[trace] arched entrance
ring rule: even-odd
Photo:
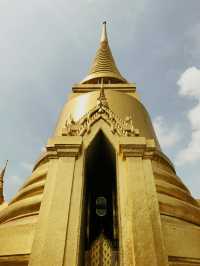
[[[85,266],[91,266],[96,265],[100,266],[111,265],[118,265],[118,250],[119,242],[118,231],[117,198],[116,173],[116,156],[115,151],[106,136],[100,131],[87,149],[85,160],[85,198],[84,196],[85,204],[84,208],[85,240]]]

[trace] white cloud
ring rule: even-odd
[[[188,111],[187,117],[190,123],[192,132],[191,134],[191,138],[187,146],[177,154],[177,162],[178,164],[182,164],[188,162],[195,162],[199,160],[200,160],[200,70],[195,67],[191,67],[186,70],[181,76],[177,83],[179,86],[179,94],[185,96],[189,96],[197,100],[196,104],[193,108]]]
[[[163,120],[165,119],[161,116],[159,116],[155,118],[153,122],[156,133],[158,137],[158,139],[163,149],[164,148],[169,148],[173,146],[180,140],[180,136],[179,129],[176,127],[172,127]]]
[[[199,100],[200,96],[200,69],[198,69],[195,67],[190,67],[183,73],[177,83],[178,84],[180,88],[179,91],[180,95],[187,96],[192,96],[197,99]]]

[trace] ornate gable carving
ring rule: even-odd
[[[131,117],[126,117],[125,120],[121,118],[110,109],[104,92],[103,83],[100,90],[100,95],[97,100],[97,105],[93,108],[85,115],[78,121],[76,123],[71,116],[71,114],[66,122],[66,126],[63,130],[63,131],[62,135],[67,136],[83,136],[90,133],[92,125],[101,119],[105,121],[110,127],[110,129],[113,134],[117,134],[119,136],[138,136],[139,134],[139,130],[134,127],[133,122]]]

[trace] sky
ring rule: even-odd
[[[101,24],[106,19],[110,45],[118,67],[123,76],[129,81],[137,83],[137,90],[151,117],[163,150],[173,162],[180,177],[190,190],[194,197],[200,198],[200,62],[200,0],[170,0],[166,1],[152,0],[78,0],[74,1],[64,0],[12,0],[0,0],[0,120],[1,124],[0,137],[0,167],[4,166],[6,160],[9,160],[5,178],[5,197],[7,201],[11,199],[27,177],[31,175],[31,171],[34,164],[54,129],[60,111],[65,102],[73,84],[82,80],[86,75],[99,43]]]

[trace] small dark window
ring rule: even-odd
[[[105,216],[107,212],[107,201],[105,197],[97,197],[96,200],[96,214],[99,216]]]

